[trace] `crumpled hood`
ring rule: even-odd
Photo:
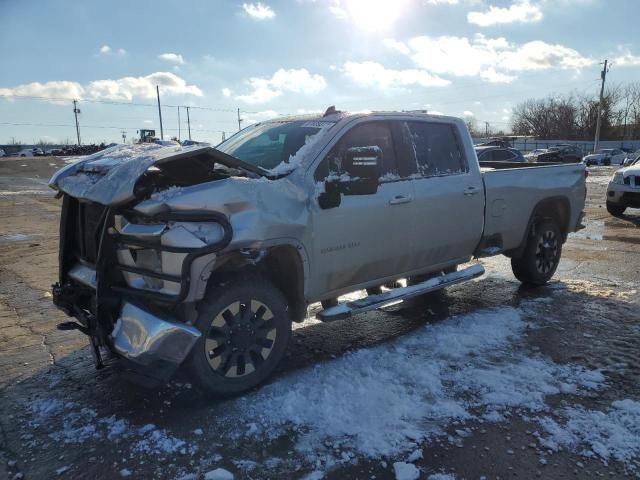
[[[140,144],[138,145],[120,145],[106,149],[83,158],[63,168],[54,174],[49,182],[49,186],[55,190],[62,191],[76,198],[93,201],[108,206],[123,204],[134,198],[134,188],[138,178],[146,172],[153,165],[216,150],[210,147],[197,145],[184,147],[179,145],[173,146],[164,146],[156,144]]]

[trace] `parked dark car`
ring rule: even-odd
[[[542,153],[537,156],[535,161],[538,162],[573,163],[581,163],[583,156],[582,152],[578,147],[571,145],[556,145],[551,147],[550,146],[546,153]]]
[[[527,162],[520,151],[513,148],[494,146],[476,146],[475,149],[479,161],[484,162]]]

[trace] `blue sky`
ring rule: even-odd
[[[166,137],[178,134],[177,105],[198,107],[190,110],[192,138],[218,142],[222,131],[237,131],[236,108],[242,109],[243,125],[276,115],[320,111],[333,104],[344,110],[419,109],[475,118],[480,126],[487,120],[493,128],[508,128],[511,107],[528,98],[571,92],[597,94],[600,62],[607,58],[613,62],[608,80],[614,83],[640,80],[639,2],[635,0],[283,0],[248,1],[198,0],[188,1],[0,0],[2,71],[0,78],[0,144],[15,139],[27,143],[42,140],[75,142],[71,99],[79,98],[82,142],[120,141],[123,128],[131,139],[139,128],[159,128],[154,85],[160,84]],[[186,138],[186,112],[181,109],[181,137]]]

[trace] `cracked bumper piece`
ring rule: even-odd
[[[124,303],[120,317],[115,325],[112,335],[114,350],[127,359],[139,365],[145,366],[160,362],[178,366],[183,362],[202,333],[194,327],[175,321],[160,318],[130,303]]]

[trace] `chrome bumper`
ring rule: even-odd
[[[178,366],[183,362],[202,333],[194,327],[175,321],[160,318],[130,303],[125,303],[112,333],[113,347],[117,353],[137,364],[147,366],[159,361],[163,361]]]

